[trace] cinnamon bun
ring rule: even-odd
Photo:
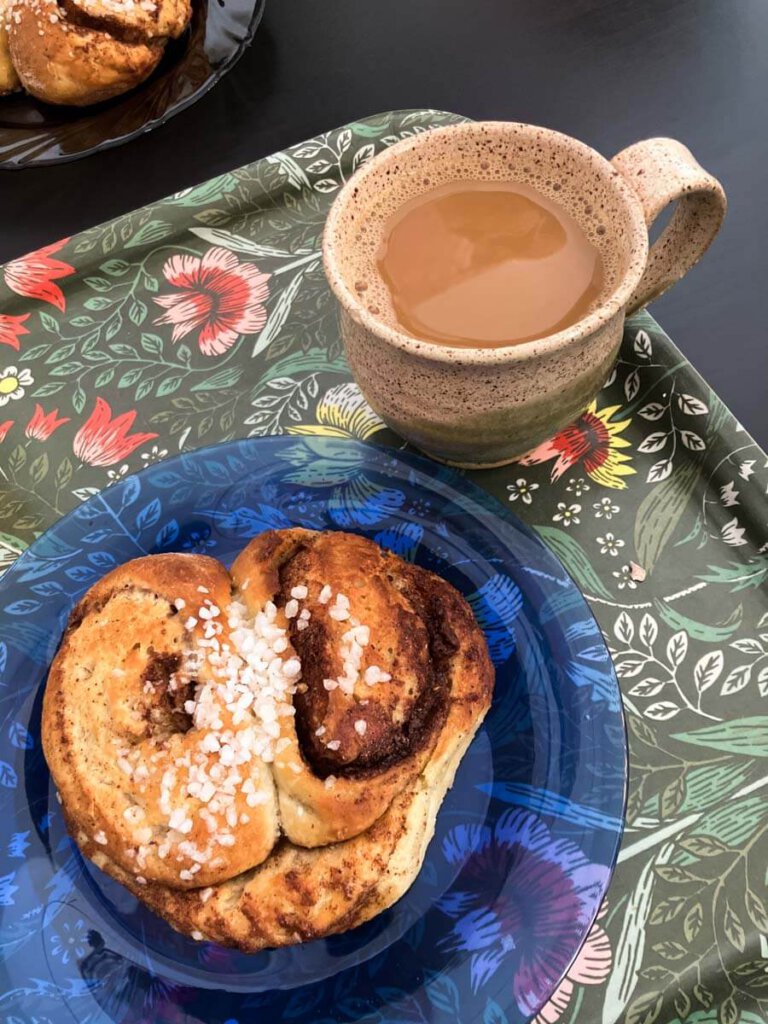
[[[245,548],[228,572],[213,558],[172,553],[137,559],[103,577],[76,607],[50,672],[43,705],[43,745],[70,832],[87,856],[183,933],[249,951],[298,942],[350,929],[391,905],[408,889],[419,871],[443,796],[490,703],[494,675],[483,635],[464,599],[447,582],[355,535],[294,529],[262,533]]]
[[[145,80],[159,63],[169,39],[176,38],[186,29],[191,16],[191,0],[6,0],[8,7],[6,20],[12,64],[23,88],[39,99],[54,104],[83,106],[100,102],[130,90]]]

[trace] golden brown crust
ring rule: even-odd
[[[161,59],[168,38],[180,34],[188,23],[191,11],[189,0],[157,0],[156,7],[144,9],[138,2],[123,9],[117,0],[78,0],[16,0],[9,23],[10,56],[23,87],[38,99],[54,104],[83,106],[100,102],[133,89],[150,75]]]
[[[185,30],[190,18],[191,9],[189,0],[58,0],[59,6],[63,8],[71,22],[108,32],[119,39],[147,41],[153,39],[177,38]]]
[[[199,624],[192,630],[185,629],[186,614],[177,611],[174,602],[181,598],[187,608],[197,608],[203,599],[198,588],[202,585],[210,599],[225,605],[230,599],[230,578],[216,560],[199,555],[167,554],[137,559],[109,573],[92,588],[75,609],[50,672],[44,697],[42,735],[47,760],[76,836],[102,837],[102,850],[128,871],[177,887],[208,885],[234,876],[268,856],[278,836],[277,804],[269,769],[257,759],[250,766],[256,786],[270,798],[264,804],[252,809],[241,792],[236,801],[237,815],[248,814],[248,822],[238,826],[241,842],[231,847],[218,847],[214,856],[195,868],[194,851],[184,853],[186,841],[204,849],[208,839],[207,823],[200,817],[201,803],[184,792],[185,775],[178,762],[195,754],[201,731],[191,727],[183,708],[190,688],[168,691],[169,677],[178,670],[191,637],[199,635]],[[173,835],[159,806],[164,780],[170,783],[168,797],[173,806],[187,808],[194,827],[182,837]],[[188,879],[180,873],[193,871]]]
[[[71,831],[84,853],[180,930],[248,951],[300,941],[353,927],[390,905],[408,888],[418,872],[445,791],[490,702],[494,675],[482,634],[462,597],[441,578],[404,562],[356,535],[295,530],[270,531],[253,540],[235,561],[230,576],[216,561],[200,556],[167,555],[135,560],[102,579],[76,608],[50,676],[43,707],[43,744]],[[121,704],[129,693],[134,704],[141,695],[120,676],[116,686],[109,685],[117,651],[136,635],[162,655],[175,654],[199,635],[200,623],[186,630],[183,615],[168,614],[175,597],[195,608],[201,583],[222,608],[231,594],[254,614],[274,599],[277,625],[289,630],[286,657],[300,654],[303,671],[293,714],[283,716],[274,765],[259,764],[258,787],[274,797],[257,809],[263,817],[241,831],[215,871],[205,863],[192,880],[181,883],[173,856],[164,861],[152,852],[163,838],[164,818],[152,814],[158,791],[126,792],[144,807],[154,829],[139,872],[133,856],[128,856],[114,771],[107,791],[99,788],[106,761],[85,740],[119,728],[122,743],[132,728],[147,731],[145,710],[136,726]],[[162,686],[150,698],[155,733],[130,738],[156,752],[159,738],[173,757],[200,738],[176,720]],[[348,629],[370,628],[354,681],[328,691],[323,682],[344,676],[339,653]],[[310,617],[303,629],[296,611],[286,618],[292,592],[303,593],[301,604]],[[325,588],[348,597],[348,618],[339,612],[341,598],[322,599]],[[130,664],[125,671],[146,680],[146,666]],[[368,684],[365,671],[373,665],[383,678]],[[283,838],[278,842],[278,808]]]
[[[293,623],[290,638],[305,667],[301,681],[308,689],[295,698],[297,715],[284,721],[283,735],[290,743],[274,764],[283,830],[292,842],[311,847],[348,839],[375,822],[401,790],[419,774],[433,750],[448,710],[447,692],[453,683],[455,693],[469,691],[475,684],[475,671],[466,671],[469,658],[475,656],[477,627],[465,602],[444,581],[393,556],[365,538],[339,532],[321,534],[298,530],[262,534],[243,551],[231,568],[235,583],[251,582],[244,594],[259,606],[267,596],[277,594],[286,602],[294,585],[308,586],[306,606],[311,612],[308,628],[300,632]],[[324,680],[342,675],[342,661],[338,653],[351,620],[336,621],[330,617],[331,600],[320,604],[319,594],[331,580],[334,592],[347,595],[352,613],[372,631],[360,668],[360,677],[351,694],[325,688]],[[362,680],[366,669],[375,665],[393,678],[370,687]],[[266,566],[267,590],[253,588]],[[459,654],[459,635],[465,640],[459,656],[451,664],[447,654]],[[327,747],[331,737],[340,745],[334,751]],[[361,721],[366,726],[362,736],[355,729]]]
[[[384,815],[365,832],[344,842],[309,851],[283,841],[263,865],[224,886],[215,887],[211,893],[190,892],[182,893],[159,886],[137,886],[134,877],[119,870],[96,853],[95,862],[124,885],[178,930],[191,934],[196,931],[211,941],[249,951],[292,944],[341,932],[361,924],[392,904],[409,887],[418,872],[432,831],[425,785],[416,783],[398,796]]]
[[[5,16],[4,4],[0,1],[0,95],[5,95],[19,88],[20,82],[11,60],[7,27],[4,20]]]

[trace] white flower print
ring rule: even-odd
[[[600,499],[600,501],[593,503],[594,514],[596,518],[604,518],[610,521],[614,515],[618,514],[620,510],[619,506],[614,504],[611,497],[606,496]]]
[[[507,485],[510,501],[516,501],[519,497],[524,504],[531,505],[533,498],[532,492],[539,488],[539,484],[534,482],[528,483],[524,478],[518,478],[514,483]]]
[[[25,393],[25,389],[31,386],[35,381],[29,369],[18,370],[15,366],[7,366],[0,374],[0,407],[6,405],[9,401],[21,399]]]
[[[741,479],[747,481],[754,472],[754,468],[755,460],[747,460],[740,463],[738,476],[739,475]]]
[[[159,461],[166,457],[168,453],[167,449],[159,450],[157,445],[153,445],[149,452],[143,452],[140,457],[146,466],[154,462]]]
[[[621,539],[615,537],[613,533],[607,532],[604,537],[597,537],[596,540],[600,547],[601,554],[608,554],[612,556],[618,556],[620,548],[624,547],[625,542]]]
[[[108,486],[118,481],[127,473],[129,468],[128,464],[124,464],[116,469],[109,469],[107,472],[107,476],[109,480]]]
[[[735,482],[731,481],[720,488],[720,499],[723,506],[726,508],[741,504],[738,499],[739,491],[735,490],[734,483]]]
[[[562,521],[564,527],[568,528],[573,524],[580,524],[579,514],[582,507],[580,504],[572,504],[567,506],[564,502],[557,503],[557,511],[552,517],[554,522],[558,522]]]
[[[566,491],[573,492],[576,498],[581,497],[585,492],[589,491],[590,487],[583,478],[574,479],[572,477],[566,487]]]
[[[742,546],[748,543],[745,537],[745,528],[739,526],[738,519],[735,517],[721,528],[721,537],[724,542],[730,546]]]
[[[621,567],[621,569],[612,573],[613,577],[617,579],[617,584],[619,591],[627,587],[630,589],[636,589],[637,585],[636,581],[632,577],[632,572],[630,564],[626,564]]]

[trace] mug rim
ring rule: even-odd
[[[392,145],[369,160],[350,177],[336,197],[326,219],[322,239],[322,255],[325,274],[331,289],[343,308],[364,328],[394,346],[419,357],[449,363],[494,364],[523,361],[543,353],[554,353],[593,335],[625,309],[645,270],[649,248],[648,231],[640,200],[627,181],[608,159],[587,144],[559,131],[522,122],[504,121],[469,121],[427,130]],[[639,241],[640,248],[627,270],[601,305],[568,327],[536,339],[498,347],[458,346],[436,343],[401,331],[371,314],[345,280],[336,249],[338,223],[355,189],[359,190],[375,170],[418,148],[435,135],[468,135],[484,129],[506,134],[509,129],[546,136],[555,143],[576,150],[582,158],[595,161],[624,201],[631,230],[630,246],[634,249]]]

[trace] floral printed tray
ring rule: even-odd
[[[768,1017],[768,642],[766,457],[648,314],[629,320],[617,368],[594,404],[577,422],[514,466],[471,474],[476,482],[512,506],[554,550],[586,595],[608,639],[623,690],[632,753],[628,824],[608,900],[581,954],[538,1019],[542,1022],[762,1024]],[[12,262],[2,269],[0,320],[0,563],[8,565],[60,515],[129,472],[182,450],[245,436],[315,432],[399,444],[366,405],[350,380],[318,251],[324,216],[342,181],[375,152],[400,138],[458,118],[431,110],[386,114],[344,127]],[[0,904],[13,900],[14,865],[24,852],[23,838],[9,836],[0,844]],[[435,1021],[462,1021],[461,1008],[447,999],[435,1009]],[[2,766],[2,745],[24,742],[12,734],[0,737],[0,784],[14,786]],[[206,550],[205,532],[189,538],[190,549]],[[506,954],[514,957],[514,935],[504,937]],[[486,1024],[504,1024],[501,1009]],[[358,1020],[351,1008],[339,1020]]]

